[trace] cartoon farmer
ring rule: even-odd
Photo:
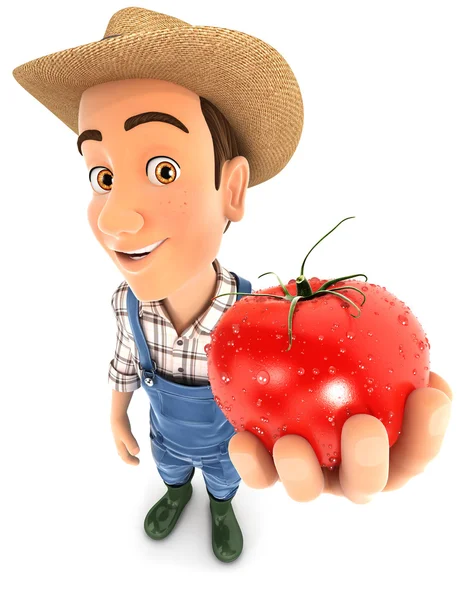
[[[342,433],[343,463],[337,471],[322,470],[313,451],[304,438],[287,434],[275,443],[273,458],[252,433],[237,433],[215,403],[208,379],[206,352],[218,320],[240,297],[233,292],[250,293],[250,282],[223,267],[216,257],[224,234],[230,223],[243,219],[246,189],[270,179],[284,168],[297,147],[303,125],[303,108],[299,86],[288,64],[274,48],[253,36],[223,28],[193,26],[173,17],[140,8],[124,8],[113,15],[102,39],[33,60],[12,71],[18,82],[78,135],[78,150],[84,157],[93,194],[87,215],[95,237],[125,278],[111,297],[117,324],[116,351],[108,369],[112,392],[111,425],[118,453],[128,464],[138,464],[139,446],[131,431],[127,410],[134,391],[143,386],[149,397],[152,454],[168,492],[149,510],[144,523],[146,534],[157,541],[169,535],[190,498],[195,467],[201,469],[208,492],[212,519],[212,546],[216,557],[225,563],[235,560],[242,552],[243,538],[231,504],[241,478],[253,488],[268,487],[280,478],[290,496],[299,501],[312,500],[324,491],[341,494],[356,502],[366,502],[377,492],[398,487],[421,470],[438,453],[449,418],[451,391],[446,381],[431,372],[430,387],[415,390],[407,400],[402,434],[390,452],[385,426],[371,415],[354,415],[346,421]]]

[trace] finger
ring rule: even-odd
[[[300,502],[304,502],[313,500],[323,492],[324,486],[324,477],[319,462],[313,449],[306,439],[297,435],[286,435],[275,442],[273,452],[274,462],[279,476],[289,496],[293,499]]]
[[[121,437],[121,440],[125,445],[128,452],[133,456],[139,453],[140,449],[138,444],[136,440],[130,431],[124,431]]]
[[[433,372],[430,372],[429,382],[428,387],[438,389],[444,392],[449,398],[451,401],[453,398],[453,393],[451,388],[447,382],[441,377],[437,374]]]
[[[272,457],[258,437],[249,432],[245,431],[236,433],[231,439],[229,443],[229,449],[230,459],[244,482],[250,487],[260,489],[272,486],[279,479],[276,471]]]
[[[439,389],[426,387],[414,390],[408,397],[406,401],[401,434],[396,443],[392,446],[390,454],[390,476],[385,490],[389,491],[401,487],[411,478],[424,471],[425,467],[439,452],[450,417],[451,401],[447,394]]]
[[[117,447],[118,453],[121,458],[125,463],[133,465],[138,465],[140,460],[136,457],[131,455],[128,451],[125,445],[122,441],[119,440],[115,442]]]
[[[388,480],[389,466],[389,444],[387,431],[381,421],[371,415],[363,414],[357,414],[349,418],[344,424],[341,435],[341,462],[339,470],[339,480],[345,496],[353,502],[360,504],[369,502],[375,494],[383,490]]]

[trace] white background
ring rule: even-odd
[[[253,34],[277,48],[293,68],[305,100],[305,125],[301,142],[291,162],[276,178],[248,191],[246,216],[225,234],[219,256],[223,265],[251,280],[256,290],[276,282],[259,274],[274,269],[284,281],[297,276],[306,251],[342,218],[354,215],[316,249],[307,263],[307,276],[332,277],[361,271],[406,302],[421,322],[431,343],[432,369],[449,381],[455,393],[453,416],[441,453],[424,473],[401,490],[380,495],[364,507],[327,494],[310,504],[295,504],[279,485],[261,492],[242,485],[234,503],[245,537],[245,551],[233,565],[220,564],[212,554],[207,499],[200,472],[195,479],[195,494],[173,535],[161,543],[146,539],[142,526],[144,515],[165,489],[155,470],[148,444],[148,402],[142,390],[135,395],[130,412],[134,432],[141,445],[141,464],[137,469],[122,463],[115,452],[108,421],[110,397],[106,371],[114,350],[115,324],[109,300],[122,278],[89,230],[85,211],[91,194],[86,169],[76,147],[76,136],[14,81],[10,71],[31,59],[102,38],[111,14],[128,4],[121,2],[43,2],[11,2],[2,11],[2,116],[1,283],[2,471],[1,517],[2,572],[0,594],[3,598],[132,598],[199,597],[236,598],[244,594],[261,598],[465,598],[471,595],[470,572],[471,507],[470,498],[470,305],[470,224],[472,139],[471,44],[471,2],[442,1],[176,2],[142,1],[141,6],[178,17],[192,24],[221,26]]]

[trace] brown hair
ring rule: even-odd
[[[205,98],[200,97],[201,109],[211,134],[214,148],[215,168],[215,187],[218,191],[220,184],[222,167],[225,162],[239,155],[236,137],[233,129],[228,121],[215,105]],[[229,221],[223,233],[226,232],[231,222]]]

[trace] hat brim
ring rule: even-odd
[[[211,101],[226,117],[234,129],[241,155],[246,157],[250,166],[250,187],[269,179],[282,170],[293,154],[300,139],[303,123],[303,105],[299,86],[291,69],[285,60],[273,47],[259,39],[244,33],[222,28],[189,26],[121,35],[86,44],[38,58],[15,68],[13,74],[17,82],[78,135],[78,112],[81,95],[88,87],[115,80],[141,78],[152,78],[170,81],[180,85]]]

